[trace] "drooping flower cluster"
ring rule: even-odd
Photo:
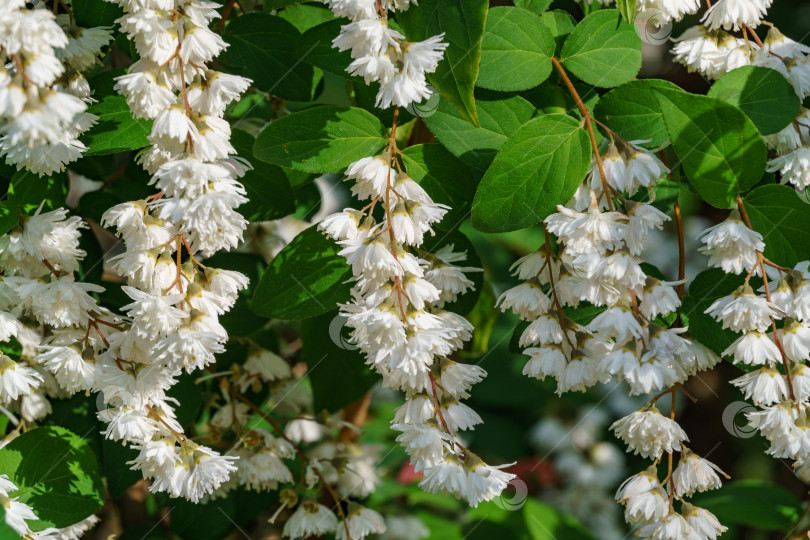
[[[82,28],[75,26],[67,13],[56,18],[48,9],[27,9],[25,0],[7,0],[0,5],[0,115],[0,154],[10,163],[39,175],[52,173],[63,170],[65,165],[78,159],[86,148],[77,138],[95,123],[96,117],[86,112],[87,104],[93,101],[90,88],[82,73],[97,61],[102,49],[113,37],[106,27]]]
[[[646,470],[625,480],[616,492],[616,500],[625,506],[625,521],[640,527],[637,534],[643,538],[713,540],[727,530],[710,511],[690,505],[685,499],[696,493],[719,488],[721,484],[720,475],[727,476],[714,464],[692,452],[684,443],[689,437],[672,417],[662,416],[652,400],[643,407],[616,422],[610,427],[628,446],[628,450],[654,461]],[[665,453],[669,455],[671,473],[663,485],[659,480],[657,465]],[[671,469],[673,453],[680,450],[680,459],[676,468]],[[673,501],[676,497],[681,502],[680,511],[674,510]]]
[[[403,11],[416,1],[410,0],[325,0],[337,16],[350,18],[352,22],[341,27],[341,32],[333,41],[333,46],[342,51],[350,50],[354,61],[346,68],[350,74],[363,77],[367,85],[376,81],[381,85],[376,100],[376,105],[381,108],[396,106],[404,107],[423,100],[431,95],[425,75],[436,70],[447,44],[442,42],[443,34],[431,37],[421,42],[410,42],[399,32],[388,27],[387,10],[398,10]]]
[[[540,379],[551,377],[557,381],[559,393],[573,390],[580,391],[615,377],[628,383],[631,395],[657,392],[683,381],[696,372],[711,367],[716,360],[701,346],[682,338],[683,328],[668,328],[660,318],[673,312],[681,303],[672,284],[644,274],[639,256],[647,233],[654,228],[660,228],[669,217],[651,204],[626,199],[624,194],[635,195],[642,187],[653,192],[656,180],[668,170],[652,153],[628,144],[622,152],[612,143],[602,157],[603,182],[598,163],[571,201],[545,220],[547,231],[557,236],[560,253],[554,253],[549,244],[519,260],[513,265],[514,272],[524,283],[503,293],[498,300],[501,310],[510,309],[529,324],[522,333],[519,343],[530,358],[524,369],[524,375]],[[582,302],[606,308],[586,325],[575,322],[565,314],[562,307],[576,308]],[[605,211],[609,196],[622,204],[623,210]]]
[[[712,366],[720,360],[704,346],[683,337],[688,328],[669,326],[665,319],[681,305],[673,283],[662,281],[643,272],[641,255],[647,234],[670,218],[650,203],[642,202],[642,194],[654,202],[655,184],[669,170],[654,154],[618,139],[610,143],[570,202],[545,219],[545,230],[557,237],[558,253],[553,252],[549,233],[541,249],[518,260],[511,269],[524,283],[504,292],[497,301],[502,310],[511,310],[528,324],[518,340],[529,358],[523,374],[540,379],[555,378],[558,392],[581,391],[614,378],[628,383],[630,395],[673,392],[689,377]],[[613,428],[633,451],[658,461],[663,452],[673,454],[687,437],[674,421],[659,414],[652,400],[647,406],[616,423]],[[627,511],[625,517],[629,522],[646,526],[640,532],[646,537],[664,538],[658,531],[674,520],[688,521],[685,510],[677,514],[665,495],[654,512]],[[603,308],[588,322],[575,322],[576,309],[584,303]],[[719,532],[703,534],[698,522],[683,528],[696,534],[690,538],[714,538]],[[683,498],[687,492],[671,485],[669,489]],[[656,496],[666,494],[660,486]]]
[[[120,204],[105,212],[102,225],[115,227],[126,249],[112,261],[117,272],[128,280],[124,290],[133,302],[123,307],[128,318],[99,332],[104,348],[96,356],[96,384],[108,407],[98,415],[107,424],[106,437],[134,446],[140,453],[131,465],[153,480],[150,489],[198,501],[227,481],[234,470],[235,456],[223,456],[186,438],[174,415],[173,406],[166,394],[182,372],[191,372],[211,365],[229,337],[217,318],[231,309],[248,282],[244,274],[203,265],[196,257],[236,247],[247,224],[235,208],[246,201],[244,187],[237,181],[244,169],[233,157],[229,123],[223,118],[225,107],[248,87],[249,80],[214,71],[205,66],[227,46],[208,26],[217,15],[214,4],[193,0],[160,0],[153,2],[119,0],[126,14],[117,21],[134,42],[141,58],[118,81],[116,88],[125,95],[135,117],[154,119],[149,148],[139,158],[161,192],[147,199]]]
[[[18,497],[11,495],[19,489],[9,478],[7,474],[0,474],[0,504],[4,511],[4,522],[23,538],[57,538],[61,540],[77,540],[83,536],[85,532],[93,528],[100,520],[94,515],[68,527],[60,529],[51,527],[35,532],[31,531],[27,522],[39,519],[28,504],[20,501]]]
[[[750,371],[732,381],[760,410],[746,415],[751,427],[758,430],[771,443],[767,453],[777,458],[794,460],[798,475],[805,481],[810,480],[810,440],[807,436],[806,415],[810,397],[810,371],[804,363],[810,358],[810,274],[807,260],[792,269],[777,266],[762,255],[765,245],[760,234],[748,227],[735,216],[712,228],[704,235],[705,249],[711,256],[710,264],[721,267],[732,273],[748,272],[744,283],[730,295],[718,299],[705,311],[728,329],[741,334],[723,353],[735,363],[749,366]],[[748,282],[753,274],[761,275],[764,267],[766,281],[758,292]]]
[[[80,229],[86,227],[78,217],[67,217],[67,210],[60,209],[49,212],[38,211],[32,216],[22,215],[17,225],[0,239],[0,338],[11,351],[19,350],[19,358],[10,353],[0,355],[0,403],[6,411],[18,413],[23,421],[32,423],[52,412],[48,397],[62,397],[80,390],[91,390],[94,382],[93,369],[85,370],[78,350],[74,351],[80,362],[74,363],[75,357],[54,359],[42,352],[48,348],[48,341],[63,339],[76,333],[84,334],[90,320],[105,313],[91,294],[103,291],[102,287],[77,281],[73,275],[86,253],[79,248]]]
[[[499,494],[514,476],[483,462],[458,441],[457,431],[472,429],[482,419],[460,400],[468,397],[470,388],[486,375],[480,367],[457,362],[449,358],[471,337],[472,327],[462,316],[441,308],[474,286],[464,273],[475,269],[455,266],[466,258],[449,244],[433,254],[422,249],[424,237],[447,211],[447,207],[434,202],[424,189],[405,173],[392,168],[393,158],[389,148],[384,154],[359,160],[347,169],[347,177],[355,181],[352,191],[359,199],[370,199],[371,203],[362,210],[346,209],[325,219],[318,227],[344,247],[341,253],[351,265],[354,276],[353,301],[340,307],[348,326],[353,329],[351,341],[366,355],[367,361],[383,378],[383,386],[403,390],[407,400],[396,412],[393,429],[402,433],[397,439],[406,449],[416,470],[425,474],[420,486],[432,492],[445,491],[466,499],[474,506]],[[371,214],[379,203],[385,217],[379,223]]]

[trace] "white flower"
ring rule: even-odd
[[[802,189],[810,186],[810,146],[800,146],[794,150],[776,157],[768,161],[767,168],[768,172],[780,171],[783,182],[791,184],[797,188]]]
[[[662,282],[654,278],[648,276],[643,290],[643,294],[639,308],[642,314],[648,319],[652,319],[660,315],[666,315],[676,310],[680,305],[680,300],[675,290],[670,282]]]
[[[787,398],[788,394],[787,384],[783,375],[773,368],[760,368],[731,381],[732,384],[739,388],[744,392],[746,399],[752,399],[755,404],[769,405],[780,402]]]
[[[700,239],[705,245],[698,250],[710,256],[709,265],[722,268],[725,272],[737,274],[753,269],[757,262],[757,251],[763,251],[765,246],[761,234],[749,228],[738,218],[731,217],[723,222],[707,229],[702,233]]]
[[[31,368],[20,364],[14,361],[9,357],[4,354],[0,357],[0,403],[7,403],[16,399],[20,396],[27,395],[37,388],[43,382],[43,378],[38,372]]]
[[[358,507],[350,510],[346,519],[346,524],[342,523],[338,525],[336,536],[336,540],[362,540],[371,534],[383,534],[386,530],[386,525],[381,515],[373,510],[363,507]],[[346,532],[348,527],[348,537]]]
[[[667,494],[659,483],[654,465],[646,470],[624,481],[615,495],[616,500],[625,505],[625,519],[630,523],[657,521],[665,516],[669,508],[669,502]]]
[[[688,497],[697,492],[703,492],[709,490],[721,488],[721,481],[717,472],[728,478],[717,466],[695,454],[686,447],[682,447],[682,452],[679,464],[673,472],[672,480],[676,493],[681,497]]]
[[[715,30],[721,27],[727,30],[740,30],[744,25],[753,28],[758,26],[767,9],[771,6],[772,0],[717,0],[707,11],[701,20],[711,30]]]
[[[771,319],[781,319],[781,313],[777,306],[763,298],[755,295],[749,286],[743,285],[729,296],[722,297],[713,302],[704,312],[721,322],[724,328],[728,328],[736,332],[746,332],[754,330],[764,333],[771,325]]]
[[[775,344],[765,333],[754,330],[746,333],[729,346],[726,350],[723,351],[722,356],[726,356],[733,355],[735,364],[740,362],[750,365],[772,365],[781,361],[781,354],[778,348]]]
[[[170,367],[179,370],[184,369],[189,373],[196,369],[200,369],[214,362],[214,355],[225,351],[221,337],[213,333],[194,331],[185,327],[181,327],[170,335],[158,342],[153,350],[152,355],[155,360],[161,360],[167,362]]]
[[[44,364],[54,375],[61,386],[69,392],[88,391],[93,388],[96,370],[94,364],[83,359],[80,351],[75,346],[60,346],[56,347],[44,346],[40,348],[41,352],[37,357],[37,362]]]
[[[565,243],[567,253],[571,254],[590,253],[594,252],[601,253],[621,248],[627,231],[626,216],[617,212],[602,212],[592,203],[587,213],[580,213],[561,206],[557,207],[558,212],[547,217],[545,221],[550,232],[557,235],[559,239]]]
[[[496,302],[496,307],[500,308],[502,312],[510,309],[523,320],[534,320],[547,311],[550,306],[551,301],[538,285],[527,282],[503,292]]]
[[[534,344],[558,344],[562,342],[563,338],[562,328],[556,316],[548,314],[544,314],[528,325],[522,333],[518,344],[522,347]]]
[[[613,423],[610,428],[620,438],[628,445],[628,449],[645,458],[660,458],[663,452],[670,453],[678,449],[681,442],[688,441],[686,434],[683,430],[675,421],[661,415],[656,406],[648,404],[643,408]]]
[[[471,507],[477,507],[480,502],[492,500],[494,497],[499,496],[509,483],[517,476],[501,469],[515,464],[514,463],[506,465],[494,466],[487,465],[475,456],[470,456],[466,459],[470,462],[464,465],[467,472],[467,482],[466,498]]]
[[[181,302],[184,298],[182,294],[162,295],[155,295],[147,293],[133,287],[123,286],[122,290],[135,301],[120,308],[133,318],[132,331],[145,339],[154,340],[161,336],[169,335],[180,325],[186,316],[185,312],[173,306]]]
[[[628,213],[628,227],[625,240],[629,252],[634,255],[640,255],[644,247],[644,241],[649,230],[654,229],[662,229],[664,222],[671,218],[650,204],[633,204],[629,201],[626,206],[630,207]]]
[[[561,378],[566,366],[566,357],[561,347],[555,344],[550,344],[541,348],[528,348],[523,352],[531,357],[523,369],[523,374],[527,376],[536,378],[541,380],[548,376],[551,376],[557,379]]]
[[[641,338],[643,331],[642,327],[629,307],[622,305],[615,305],[610,307],[595,317],[587,326],[590,331],[597,333],[602,337],[611,338],[615,338],[617,343],[624,343],[633,338],[637,339]]]
[[[692,531],[692,538],[698,538],[704,540],[716,540],[722,533],[727,531],[727,527],[721,525],[715,516],[705,509],[696,507],[686,502],[682,502],[681,511]]]
[[[441,491],[449,493],[458,498],[467,495],[467,490],[468,476],[463,466],[453,454],[438,463],[425,469],[423,479],[419,482],[419,487],[431,493],[435,494]]]
[[[310,500],[305,500],[292,515],[284,526],[282,535],[287,538],[301,538],[318,535],[323,535],[337,530],[338,524],[336,516],[326,507]]]
[[[685,518],[679,514],[671,510],[668,515],[655,522],[644,526],[638,531],[638,535],[644,538],[649,538],[652,540],[680,540],[691,539],[690,535],[691,529]]]
[[[448,449],[452,438],[434,423],[434,425],[426,424],[413,424],[401,423],[392,425],[390,429],[403,432],[395,439],[404,446],[410,457],[416,471],[420,471],[427,467],[433,466],[440,462]]]

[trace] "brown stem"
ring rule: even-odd
[[[226,21],[230,15],[236,3],[236,0],[229,0],[224,10],[222,15],[215,28],[216,33],[221,33],[222,30]]]
[[[602,160],[595,137],[590,113],[566,73],[562,65],[555,57],[551,57],[552,63],[559,74],[584,119],[591,142],[601,179],[603,191],[606,198],[609,210],[614,212],[614,209],[610,194],[611,190],[607,182]]]
[[[763,43],[759,37],[755,32],[755,31],[746,25],[743,25],[743,29],[750,33],[759,47],[763,47]]]
[[[774,342],[781,353],[783,367],[785,371],[785,378],[791,400],[795,402],[795,396],[791,379],[790,372],[786,356],[779,339],[776,326],[775,319],[771,317],[771,323]],[[770,304],[771,298],[768,278],[765,272],[765,266],[763,252],[757,251],[758,264],[761,271],[766,298]],[[749,229],[754,230],[744,205],[742,198],[738,195],[736,199],[737,207],[744,222]]]

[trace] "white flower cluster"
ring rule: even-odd
[[[717,466],[694,453],[682,443],[689,438],[675,420],[662,416],[652,401],[639,410],[615,422],[610,428],[628,445],[628,450],[655,461],[648,469],[625,480],[616,493],[616,500],[625,506],[625,521],[640,527],[637,533],[642,538],[667,539],[714,540],[727,530],[710,511],[693,506],[684,500],[696,493],[719,488],[722,484],[718,474],[728,477]],[[658,477],[657,465],[664,453],[669,454],[670,465],[674,452],[680,450],[680,461],[662,485]],[[674,497],[681,501],[680,512],[675,511],[673,505]]]
[[[100,521],[98,517],[93,515],[75,524],[61,529],[52,527],[35,532],[31,530],[26,522],[38,520],[31,507],[9,494],[18,490],[17,486],[12,482],[6,474],[0,474],[0,504],[5,512],[4,519],[5,523],[22,537],[28,539],[77,540]]]
[[[503,293],[497,301],[502,310],[510,309],[528,324],[518,341],[530,358],[523,371],[525,375],[541,379],[549,376],[557,380],[559,393],[584,390],[600,382],[608,382],[614,376],[629,383],[631,395],[657,392],[683,381],[698,371],[711,367],[718,360],[704,348],[683,338],[684,328],[668,328],[656,318],[672,313],[681,303],[671,284],[646,275],[642,269],[640,256],[645,237],[652,228],[660,228],[669,217],[650,204],[625,199],[621,193],[634,194],[642,187],[652,190],[656,180],[669,171],[653,154],[628,144],[621,154],[613,143],[603,156],[604,183],[597,164],[567,207],[562,206],[545,220],[547,231],[556,235],[560,249],[555,255],[549,245],[518,260],[511,269],[524,283]],[[578,324],[564,314],[563,306],[576,307],[583,301],[607,308],[586,325]],[[623,201],[624,211],[603,211],[609,198]]]
[[[0,238],[0,341],[11,345],[13,339],[19,344],[20,358],[14,359],[5,354],[0,356],[0,404],[9,412],[18,412],[25,423],[37,420],[52,412],[48,397],[63,397],[79,390],[90,390],[94,377],[79,369],[84,364],[52,359],[45,352],[49,342],[87,331],[88,321],[105,313],[91,294],[103,291],[102,287],[75,281],[74,274],[86,253],[79,248],[80,228],[85,227],[79,217],[67,217],[67,210],[59,209],[44,213],[38,211],[32,216],[21,216],[18,224],[7,234]]]
[[[415,0],[325,0],[337,16],[350,18],[352,22],[341,27],[341,32],[333,41],[333,46],[342,51],[350,50],[354,61],[346,68],[350,74],[363,77],[367,85],[377,81],[381,85],[375,102],[378,107],[387,108],[393,105],[404,107],[423,100],[432,95],[424,74],[434,72],[448,44],[442,42],[443,34],[431,37],[421,42],[410,42],[399,32],[388,27],[387,10],[406,10],[410,4],[416,4]]]
[[[27,9],[25,0],[6,0],[0,6],[0,154],[10,163],[39,175],[52,173],[63,170],[65,165],[78,159],[86,148],[77,138],[95,123],[96,117],[86,112],[87,104],[92,102],[90,87],[81,73],[97,62],[102,49],[113,37],[106,27],[78,28],[67,13],[56,18],[48,9]],[[64,5],[69,8],[69,1]]]
[[[447,207],[434,202],[423,188],[405,173],[392,168],[391,147],[384,154],[359,160],[346,170],[347,177],[356,181],[351,191],[361,199],[371,199],[371,203],[362,210],[346,209],[325,219],[318,227],[344,247],[341,253],[352,266],[355,282],[352,302],[340,307],[352,331],[352,340],[367,357],[367,361],[383,378],[383,386],[405,391],[407,402],[396,411],[393,429],[402,432],[397,439],[406,449],[416,470],[424,473],[422,487],[432,492],[445,491],[466,499],[474,506],[499,494],[514,476],[486,464],[457,441],[457,431],[472,428],[482,420],[471,408],[459,401],[469,396],[468,390],[485,376],[484,370],[477,366],[455,362],[448,357],[471,337],[472,326],[464,317],[441,308],[474,286],[463,272],[477,269],[454,266],[466,258],[465,253],[454,252],[451,244],[433,254],[421,249],[424,235],[447,213]],[[379,202],[386,217],[379,224],[371,214]]]
[[[673,454],[687,437],[675,421],[662,416],[653,405],[657,396],[677,391],[678,385],[697,372],[711,367],[720,360],[704,346],[681,337],[687,328],[669,327],[663,319],[680,307],[680,299],[672,285],[645,274],[640,257],[647,234],[670,218],[651,204],[632,200],[628,197],[646,192],[654,201],[655,183],[669,169],[650,152],[619,140],[622,150],[612,141],[572,200],[545,220],[546,231],[556,235],[559,253],[553,253],[548,234],[544,247],[518,260],[511,269],[524,283],[504,292],[497,301],[502,310],[510,309],[528,323],[519,340],[529,358],[523,374],[540,379],[555,378],[558,392],[583,391],[599,382],[607,383],[614,377],[629,384],[631,396],[662,391],[644,408],[615,423],[611,428],[628,444],[629,450],[659,461],[663,453]],[[643,537],[713,539],[724,529],[703,510],[675,512],[663,488],[659,484],[649,497],[627,500],[635,491],[621,490],[618,499],[629,504],[624,517],[631,523],[645,526],[639,531]],[[583,302],[605,308],[586,325],[574,322],[564,310],[579,307]],[[669,486],[680,498],[693,493],[680,484]],[[664,535],[678,521],[682,535]],[[688,467],[683,449],[682,470]]]
[[[749,270],[745,283],[730,295],[717,299],[706,311],[728,329],[742,334],[723,353],[735,362],[751,366],[752,370],[732,381],[760,410],[747,414],[750,426],[758,430],[771,443],[767,453],[777,458],[796,460],[797,475],[810,482],[810,439],[807,435],[807,411],[810,404],[810,371],[804,363],[810,358],[810,274],[807,261],[800,263],[793,269],[777,267],[760,254],[765,247],[762,236],[733,216],[707,231],[702,239],[711,258],[710,263],[732,273]],[[755,269],[767,264],[763,294],[757,294],[748,282]],[[777,328],[776,320],[782,321],[781,328]],[[780,372],[781,365],[788,373]]]
[[[113,259],[115,270],[129,282],[123,289],[133,302],[123,307],[128,317],[97,330],[103,346],[95,356],[95,387],[102,392],[107,408],[98,415],[107,424],[106,437],[133,445],[140,454],[131,464],[153,480],[150,489],[197,502],[227,481],[234,470],[235,456],[223,456],[186,438],[173,413],[175,402],[166,395],[181,373],[202,369],[214,363],[216,354],[222,352],[228,335],[217,319],[231,309],[249,280],[241,273],[204,266],[195,256],[237,247],[247,223],[234,209],[246,201],[244,188],[237,180],[244,168],[231,157],[230,126],[223,117],[225,107],[250,85],[248,79],[219,73],[205,67],[227,44],[207,27],[217,15],[215,4],[194,0],[116,0],[126,13],[117,21],[134,42],[141,59],[118,82],[116,88],[125,95],[135,117],[154,119],[149,141],[153,144],[140,158],[161,192],[147,199],[120,204],[108,210],[101,219],[104,226],[115,226],[127,250]],[[66,342],[49,353],[55,357],[82,357]]]

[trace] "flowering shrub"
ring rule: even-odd
[[[225,5],[199,0],[4,0],[0,8],[0,176],[8,187],[0,207],[0,530],[1,538],[177,537],[392,538],[625,538],[711,540],[749,534],[744,527],[802,537],[810,528],[807,506],[792,493],[810,482],[810,254],[807,188],[810,178],[810,46],[785,35],[768,18],[768,0],[600,0],[549,10],[551,0],[368,0],[228,0]],[[762,462],[761,449],[792,471],[783,487],[724,458],[700,433],[701,422],[682,421],[689,410],[709,411]]]

